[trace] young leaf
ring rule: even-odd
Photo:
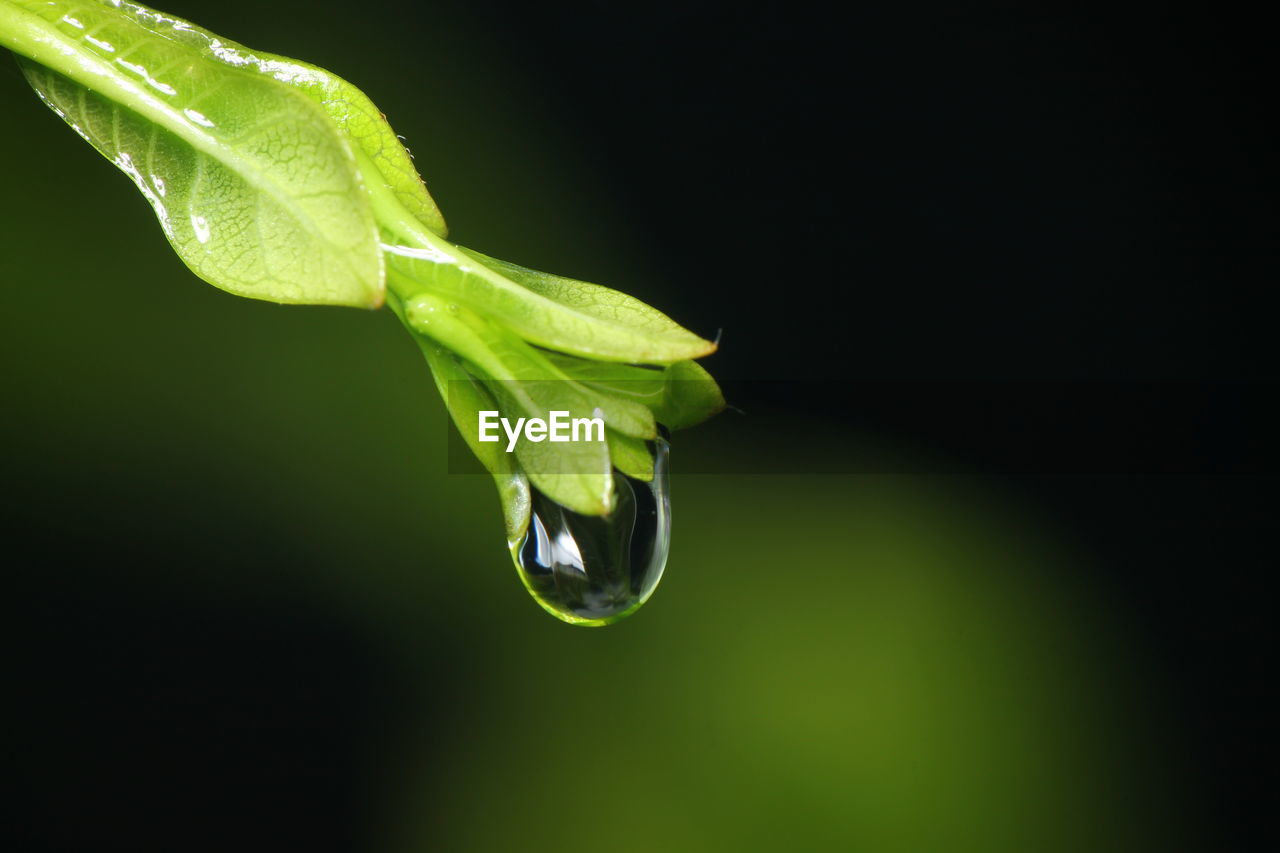
[[[607,435],[610,451],[611,460],[615,468],[628,476],[646,482],[652,481],[654,472],[654,459],[644,441],[609,430]]]
[[[494,478],[502,507],[508,544],[515,544],[526,533],[531,513],[529,484],[513,456],[505,452],[499,444],[479,442],[475,429],[480,411],[497,410],[497,404],[479,381],[469,374],[454,355],[422,335],[414,334],[414,338],[425,356],[438,389],[457,428],[472,451]]]
[[[701,339],[635,298],[600,286],[544,274],[493,259],[425,233],[413,233],[412,222],[397,228],[391,201],[375,190],[374,203],[384,227],[391,223],[396,237],[414,241],[418,246],[387,245],[387,263],[405,279],[419,282],[431,290],[492,317],[532,344],[584,357],[619,362],[666,364],[713,352],[715,344]]]
[[[442,299],[430,292],[420,292],[405,301],[404,306],[409,326],[432,337],[478,367],[488,381],[519,383],[519,387],[507,390],[525,406],[533,406],[534,416],[543,417],[551,408],[571,409],[583,416],[591,415],[598,410],[610,428],[641,439],[650,439],[658,435],[654,416],[646,405],[621,395],[590,391],[556,368],[545,353],[530,346],[497,323],[473,311],[465,305]],[[393,266],[392,277],[400,289],[409,289]]]
[[[123,2],[118,4],[122,14],[130,16],[152,31],[191,47],[205,57],[235,68],[253,72],[294,87],[315,101],[368,159],[374,168],[367,180],[380,179],[395,195],[400,204],[416,219],[441,238],[448,234],[442,214],[428,192],[409,155],[383,114],[361,90],[326,69],[297,60],[251,49],[181,19],[134,3]]]
[[[92,145],[128,175],[154,208],[166,235],[183,261],[201,278],[235,294],[272,301],[376,307],[383,299],[383,265],[377,229],[350,143],[317,102],[299,90],[263,74],[238,69],[151,28],[137,7],[107,2],[72,3],[61,0],[0,0],[0,41],[30,58],[19,60],[28,79],[45,102]]]
[[[614,507],[616,498],[613,486],[612,466],[607,442],[578,442],[556,445],[545,442],[532,442],[520,437],[515,452],[521,466],[533,486],[556,503],[583,515],[607,515]],[[501,391],[494,394],[501,400]]]
[[[629,295],[603,286],[532,270],[459,246],[458,250],[520,288],[494,287],[483,297],[487,308],[530,342],[552,349],[590,358],[645,364],[664,364],[705,356],[716,350],[715,344],[688,331],[657,310]]]
[[[696,425],[724,409],[725,400],[717,384],[706,370],[693,361],[678,362],[660,370],[632,365],[597,362],[556,353],[547,353],[547,357],[561,373],[595,391],[633,400],[649,407],[657,421],[673,431]]]
[[[668,366],[664,371],[666,379],[666,389],[662,403],[654,412],[656,418],[671,430],[684,429],[701,423],[726,408],[726,401],[717,383],[701,365],[693,361],[682,361]]]
[[[475,367],[475,374],[485,377],[484,386],[495,399],[504,417],[549,419],[551,411],[567,411],[571,418],[592,417],[597,407],[591,396],[575,383],[554,378],[553,368],[526,344],[474,314],[468,309],[424,293],[404,303],[404,314],[410,328],[454,352]],[[521,467],[531,482],[553,500],[580,513],[601,515],[613,507],[613,489],[608,442],[586,441],[561,443],[531,442],[521,437],[514,448]],[[476,430],[477,424],[463,426],[464,431]]]

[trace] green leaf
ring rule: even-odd
[[[442,214],[427,190],[408,152],[380,110],[360,89],[330,71],[308,63],[246,47],[179,18],[132,3],[120,3],[120,10],[153,31],[186,45],[208,58],[237,69],[254,72],[293,87],[315,101],[374,167],[374,174],[365,174],[368,181],[379,179],[393,192],[401,205],[417,220],[441,237],[447,236],[447,228]]]
[[[666,390],[662,404],[654,410],[655,418],[672,430],[684,429],[701,423],[724,409],[726,404],[722,391],[711,375],[700,365],[692,361],[683,361],[671,365],[665,369]]]
[[[654,470],[654,460],[645,441],[609,430],[607,436],[612,464],[621,472],[633,478],[648,482],[652,481]]]
[[[633,400],[649,407],[657,421],[671,430],[683,429],[698,424],[724,409],[725,400],[717,384],[706,370],[693,361],[678,362],[660,370],[637,366],[592,361],[556,353],[548,353],[547,357],[561,373],[596,391]]]
[[[612,511],[616,498],[613,487],[612,466],[607,442],[573,442],[562,444],[529,441],[522,437],[517,442],[515,453],[530,482],[540,491],[559,504],[584,515],[605,515]],[[487,385],[499,400],[503,399],[502,390]],[[499,404],[504,413],[512,411],[509,407]]]
[[[388,245],[387,264],[405,278],[496,320],[528,342],[550,349],[607,361],[665,364],[712,352],[715,347],[634,298],[600,286],[547,275],[488,258],[427,233],[410,234],[412,224],[397,229],[396,236],[414,240],[418,246]],[[374,194],[382,224],[395,223],[395,214]]]
[[[704,356],[715,351],[715,344],[688,331],[657,310],[630,295],[603,286],[532,270],[459,246],[466,255],[520,288],[498,287],[482,289],[479,296],[489,311],[534,344],[589,358],[646,364],[663,364]]]
[[[531,512],[529,484],[514,457],[497,444],[478,441],[475,429],[480,411],[497,410],[497,404],[481,383],[466,370],[454,355],[422,335],[414,334],[414,338],[425,356],[438,389],[458,430],[472,451],[494,478],[503,510],[507,541],[510,546],[518,542],[527,531]]]
[[[404,313],[409,327],[459,355],[481,376],[503,417],[549,419],[551,411],[567,411],[571,418],[592,417],[600,410],[599,401],[577,383],[556,378],[558,374],[546,359],[518,338],[459,305],[424,293],[404,303]],[[585,441],[558,443],[528,441],[521,437],[514,448],[522,469],[534,485],[558,503],[584,514],[605,514],[612,508],[614,496],[608,442]],[[630,407],[642,412],[655,431],[649,410],[631,403]],[[478,422],[460,428],[478,432]],[[609,412],[603,416],[609,424]],[[627,411],[632,418],[638,413]]]
[[[375,307],[383,300],[383,263],[377,228],[350,141],[316,101],[302,91],[263,74],[238,68],[210,57],[210,52],[169,36],[184,23],[130,4],[63,2],[59,0],[0,0],[0,41],[30,58],[19,62],[41,98],[90,143],[128,175],[151,204],[177,254],[200,278],[238,295],[286,303],[332,304]]]
[[[489,381],[520,384],[506,392],[520,400],[522,406],[533,405],[537,416],[543,417],[546,410],[571,408],[577,416],[593,416],[598,410],[609,428],[638,438],[651,439],[657,435],[656,421],[649,408],[640,402],[599,390],[588,389],[558,369],[548,358],[548,353],[533,348],[502,326],[458,303],[440,298],[433,293],[421,292],[405,301],[405,312],[411,327],[432,337],[479,368],[479,373]],[[413,283],[400,281],[398,272],[393,266],[392,276],[401,290],[410,290]],[[539,399],[549,405],[539,407]]]

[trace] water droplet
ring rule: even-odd
[[[653,481],[647,483],[614,471],[616,506],[608,516],[586,516],[564,508],[535,489],[531,490],[532,514],[528,532],[511,550],[522,580],[535,599],[552,614],[566,622],[591,626],[608,625],[634,612],[648,599],[662,577],[670,545],[670,509],[668,468],[669,444],[661,437],[651,443],[655,460]]]

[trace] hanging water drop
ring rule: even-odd
[[[663,574],[670,546],[670,511],[668,465],[669,445],[662,437],[652,442],[654,461],[653,482],[644,482],[614,471],[616,506],[608,516],[585,516],[562,507],[535,489],[531,493],[532,513],[527,533],[511,550],[524,586],[546,610],[566,622],[591,626],[608,625],[634,612],[649,598]]]

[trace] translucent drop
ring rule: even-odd
[[[591,626],[608,625],[634,612],[648,599],[660,580],[666,563],[670,545],[670,512],[668,468],[669,444],[662,437],[653,442],[654,478],[648,483],[614,471],[616,506],[608,516],[587,516],[566,509],[533,488],[531,495],[532,513],[528,532],[511,552],[526,588],[547,611],[566,622]]]

